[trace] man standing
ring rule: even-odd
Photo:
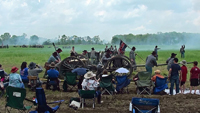
[[[146,63],[145,68],[146,66],[146,71],[151,73],[152,75],[152,67],[157,66],[156,57],[155,59],[156,55],[155,51],[153,51],[151,55],[149,55],[146,59]]]
[[[90,48],[92,49],[91,52],[90,59],[91,57],[91,63],[94,64],[94,61],[97,61],[97,58],[95,54],[96,52],[94,48]]]
[[[184,48],[185,50],[185,45],[182,45],[181,49],[180,47],[181,58],[182,58],[186,57],[184,55],[185,52]]]
[[[113,47],[115,47],[114,50],[114,55],[118,54],[118,51],[116,46]]]
[[[108,46],[106,46],[105,51],[105,53],[108,49]]]
[[[158,60],[158,57],[157,50],[161,48],[157,48],[159,47],[157,46],[156,45],[154,50],[156,54],[156,60]]]
[[[72,56],[77,54],[74,48],[74,46],[73,46],[71,51],[70,52],[71,57]]]
[[[170,88],[170,95],[174,95],[173,94],[174,83],[176,86],[176,94],[180,93],[179,92],[179,81],[181,81],[182,77],[181,67],[179,66],[178,62],[178,58],[174,58],[174,62],[173,60],[174,64],[172,64],[170,69],[169,72],[168,79],[169,77],[171,85]]]
[[[167,59],[166,63],[168,64],[167,69],[169,72],[169,68],[170,70],[172,63],[173,65],[174,58],[175,58],[177,54],[173,53],[172,53],[170,58]]]
[[[61,57],[59,53],[63,52],[61,51],[63,50],[59,48],[55,51],[57,52],[57,57],[61,62]]]
[[[131,62],[134,67],[134,71],[135,70],[137,69],[136,65],[135,56],[138,54],[135,54],[135,52],[136,48],[134,47],[133,46],[129,54],[129,58],[131,59]]]

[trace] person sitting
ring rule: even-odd
[[[162,72],[160,70],[156,70],[155,72],[154,70],[155,74],[152,78],[152,81],[155,82],[156,82],[156,77],[163,78],[164,78],[160,73]]]
[[[37,63],[31,62],[28,67],[29,67],[28,74],[28,76],[37,76],[37,84],[40,85],[41,85],[42,82],[39,80],[38,74],[42,72],[43,70],[41,66],[37,65],[35,64]],[[30,81],[29,82],[30,84]]]
[[[11,72],[11,74],[9,76],[9,86],[21,88],[25,88],[21,78],[19,74],[15,72],[19,71],[18,70],[18,68],[16,67],[12,67]]]
[[[49,65],[50,69],[50,70],[47,71],[48,77],[48,79],[50,79],[50,81],[55,81],[57,86],[57,89],[60,90],[59,85],[59,78],[58,80],[59,73],[56,69],[55,71],[55,63],[53,62]],[[47,80],[47,85],[49,81],[49,80]]]
[[[2,84],[1,88],[4,89],[5,86],[3,84],[5,83],[3,83],[5,80],[5,76],[9,76],[7,74],[2,67],[1,63],[0,66],[0,84]]]
[[[20,71],[20,75],[23,82],[24,83],[28,83],[29,81],[27,75],[28,77],[28,73],[27,62],[22,62]]]
[[[82,54],[85,58],[88,58],[88,55],[87,50],[84,50]]]
[[[99,81],[100,79],[97,80],[96,78],[96,74],[92,74],[94,73],[92,71],[88,71],[90,72],[87,72],[84,76],[85,79],[83,81],[81,85],[82,85],[82,90],[96,90],[96,89],[99,91],[96,91],[97,100],[99,104],[102,103],[101,100],[101,94],[99,90],[96,88],[99,87]]]

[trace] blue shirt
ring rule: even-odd
[[[22,88],[22,80],[19,74],[15,73],[11,73],[9,77],[9,86],[15,87]]]
[[[48,77],[51,78],[58,78],[59,74],[59,72],[58,71],[54,69],[51,69],[47,71]]]
[[[24,68],[23,70],[20,70],[20,74],[22,79],[29,79],[27,78],[28,74],[28,68]]]
[[[179,64],[172,64],[171,67],[172,71],[171,72],[171,77],[175,76],[173,77],[178,76],[179,76],[179,71],[181,70],[181,66],[180,68]]]

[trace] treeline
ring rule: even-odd
[[[40,44],[41,38],[40,39],[37,35],[33,35],[29,37],[31,38],[27,38],[27,34],[23,33],[23,34],[19,36],[15,35],[10,35],[12,34],[5,32],[7,33],[5,33],[1,35],[0,36],[0,43],[3,45],[8,45],[6,44],[11,45],[29,45]]]
[[[139,45],[144,45],[142,44],[149,45],[166,45],[183,44],[195,44],[199,39],[200,41],[200,34],[198,33],[188,33],[182,32],[184,33],[172,32],[167,32],[165,33],[159,32],[155,34],[140,34],[136,35],[132,34],[118,35],[113,36],[111,40],[111,43],[114,44],[119,44],[120,40],[123,40],[126,44]]]
[[[69,36],[63,35],[60,37],[58,37],[58,40],[56,42],[57,45],[61,45],[76,44],[103,44],[104,42],[105,41],[101,40],[99,36],[95,36],[92,38],[88,36],[84,37],[79,37],[75,35],[73,36]],[[45,42],[44,44],[46,44]]]

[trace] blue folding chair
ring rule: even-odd
[[[59,108],[61,104],[64,100],[61,100],[49,103],[46,102],[46,99],[44,91],[42,88],[36,88],[36,95],[37,103],[37,107],[36,111],[32,111],[29,113],[55,113]],[[55,104],[53,103],[58,103],[58,105],[52,108],[47,105],[48,104]]]
[[[167,77],[165,78],[156,77],[156,80],[154,90],[154,94],[158,93],[168,88],[167,81]]]
[[[117,82],[116,86],[116,90],[119,91],[124,88],[126,87],[127,89],[127,94],[128,92],[128,87],[127,87],[130,83],[130,79],[128,79],[128,76],[124,75],[122,76],[116,76],[116,80]]]
[[[159,99],[142,98],[132,98],[132,109],[133,113],[156,113],[160,112],[159,103]]]

